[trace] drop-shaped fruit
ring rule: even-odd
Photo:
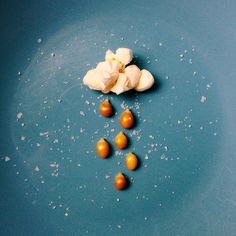
[[[125,188],[127,181],[126,182],[126,178],[121,172],[115,177],[114,182],[115,187],[117,190],[121,190]]]
[[[108,117],[112,115],[112,107],[108,99],[105,100],[105,101],[101,103],[99,108],[100,112],[100,114],[106,117]]]
[[[137,168],[138,164],[138,159],[136,155],[131,152],[129,152],[126,157],[126,165],[129,170],[135,170]]]
[[[134,117],[132,113],[129,109],[126,109],[121,115],[120,119],[120,123],[123,128],[127,129],[131,128],[134,124]]]
[[[106,158],[109,155],[110,151],[109,143],[103,138],[101,138],[98,142],[96,146],[96,151],[98,155],[102,158]]]
[[[117,148],[122,149],[123,149],[127,146],[128,142],[128,140],[125,134],[121,131],[115,138],[114,142]]]

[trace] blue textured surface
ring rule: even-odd
[[[235,235],[236,201],[235,183],[236,179],[235,142],[236,136],[235,117],[236,111],[235,78],[236,74],[235,17],[236,4],[232,1],[180,1],[176,4],[171,1],[110,1],[26,1],[1,3],[0,12],[1,41],[0,46],[0,130],[0,190],[0,235],[224,235]],[[132,92],[119,96],[111,94],[104,96],[83,86],[81,80],[86,71],[102,60],[107,49],[115,49],[119,47],[129,47],[133,49],[136,62],[141,68],[147,68],[155,75],[156,85],[152,90],[141,94]],[[120,153],[113,149],[113,154],[107,161],[97,157],[94,148],[99,137],[105,137],[111,142],[120,130],[119,117],[124,105],[131,107],[137,119],[137,123],[133,130],[126,131],[131,141],[128,148]],[[129,151],[135,151],[141,160],[141,167],[135,172],[126,171],[123,156]],[[106,119],[98,115],[98,106],[108,96],[118,114],[110,119]],[[121,192],[116,191],[113,186],[113,177],[121,170],[132,180],[129,188]],[[17,119],[21,112],[23,117]]]

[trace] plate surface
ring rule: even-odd
[[[110,1],[69,1],[62,3],[58,1],[14,1],[1,7],[1,48],[0,139],[0,186],[1,190],[0,203],[0,235],[223,235],[235,235],[236,199],[235,181],[236,177],[235,145],[236,133],[235,120],[236,108],[235,81],[236,71],[235,18],[236,4],[232,1],[207,1],[180,1],[176,4],[171,1]],[[130,47],[134,53],[134,62],[141,68],[146,68],[154,74],[156,82],[154,87],[149,91],[142,93],[129,92],[120,96],[112,94],[103,95],[98,92],[90,90],[82,84],[83,75],[98,62],[103,60],[106,49],[115,50],[120,47]],[[131,143],[124,152],[113,149],[111,157],[105,160],[98,158],[94,148],[100,137],[104,137],[112,144],[114,138],[121,129],[119,122],[119,116],[127,105],[134,112],[137,122],[133,129],[125,131]],[[141,164],[137,171],[131,172],[125,168],[124,155],[131,150],[139,156]],[[109,119],[101,117],[98,110],[100,103],[108,96],[117,113]],[[130,180],[130,186],[124,191],[117,192],[113,185],[113,178],[120,171],[124,172]]]

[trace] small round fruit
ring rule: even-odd
[[[135,154],[134,154],[131,152],[129,152],[126,157],[126,165],[129,170],[135,170],[137,167],[138,163],[138,159]]]
[[[115,177],[114,182],[114,184],[117,190],[121,190],[125,188],[126,184],[126,182],[127,182],[125,177],[121,172]]]
[[[98,155],[102,158],[106,158],[109,154],[110,153],[110,149],[109,144],[105,139],[101,138],[98,142],[96,146],[96,151]]]
[[[114,142],[115,142],[116,147],[120,149],[124,149],[127,145],[128,144],[128,140],[125,134],[121,131],[115,138]]]
[[[134,117],[132,113],[129,109],[126,109],[121,115],[120,119],[120,123],[123,128],[127,129],[131,128],[134,124]]]
[[[106,117],[108,117],[112,115],[112,107],[108,99],[105,100],[105,101],[101,103],[99,108],[100,112],[100,114]]]

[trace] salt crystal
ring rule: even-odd
[[[40,170],[38,166],[36,166],[34,170],[38,172]]]
[[[203,96],[201,96],[200,101],[201,103],[205,103],[205,102],[207,99],[207,97]]]
[[[37,43],[41,43],[42,42],[42,38],[38,38],[37,41]]]
[[[4,160],[5,158],[5,162],[7,162],[11,160],[12,159],[8,156],[5,156]]]
[[[17,119],[21,119],[23,117],[23,113],[21,112],[20,111],[17,115]]]
[[[80,111],[80,115],[82,116],[86,116],[85,115],[84,111]]]

